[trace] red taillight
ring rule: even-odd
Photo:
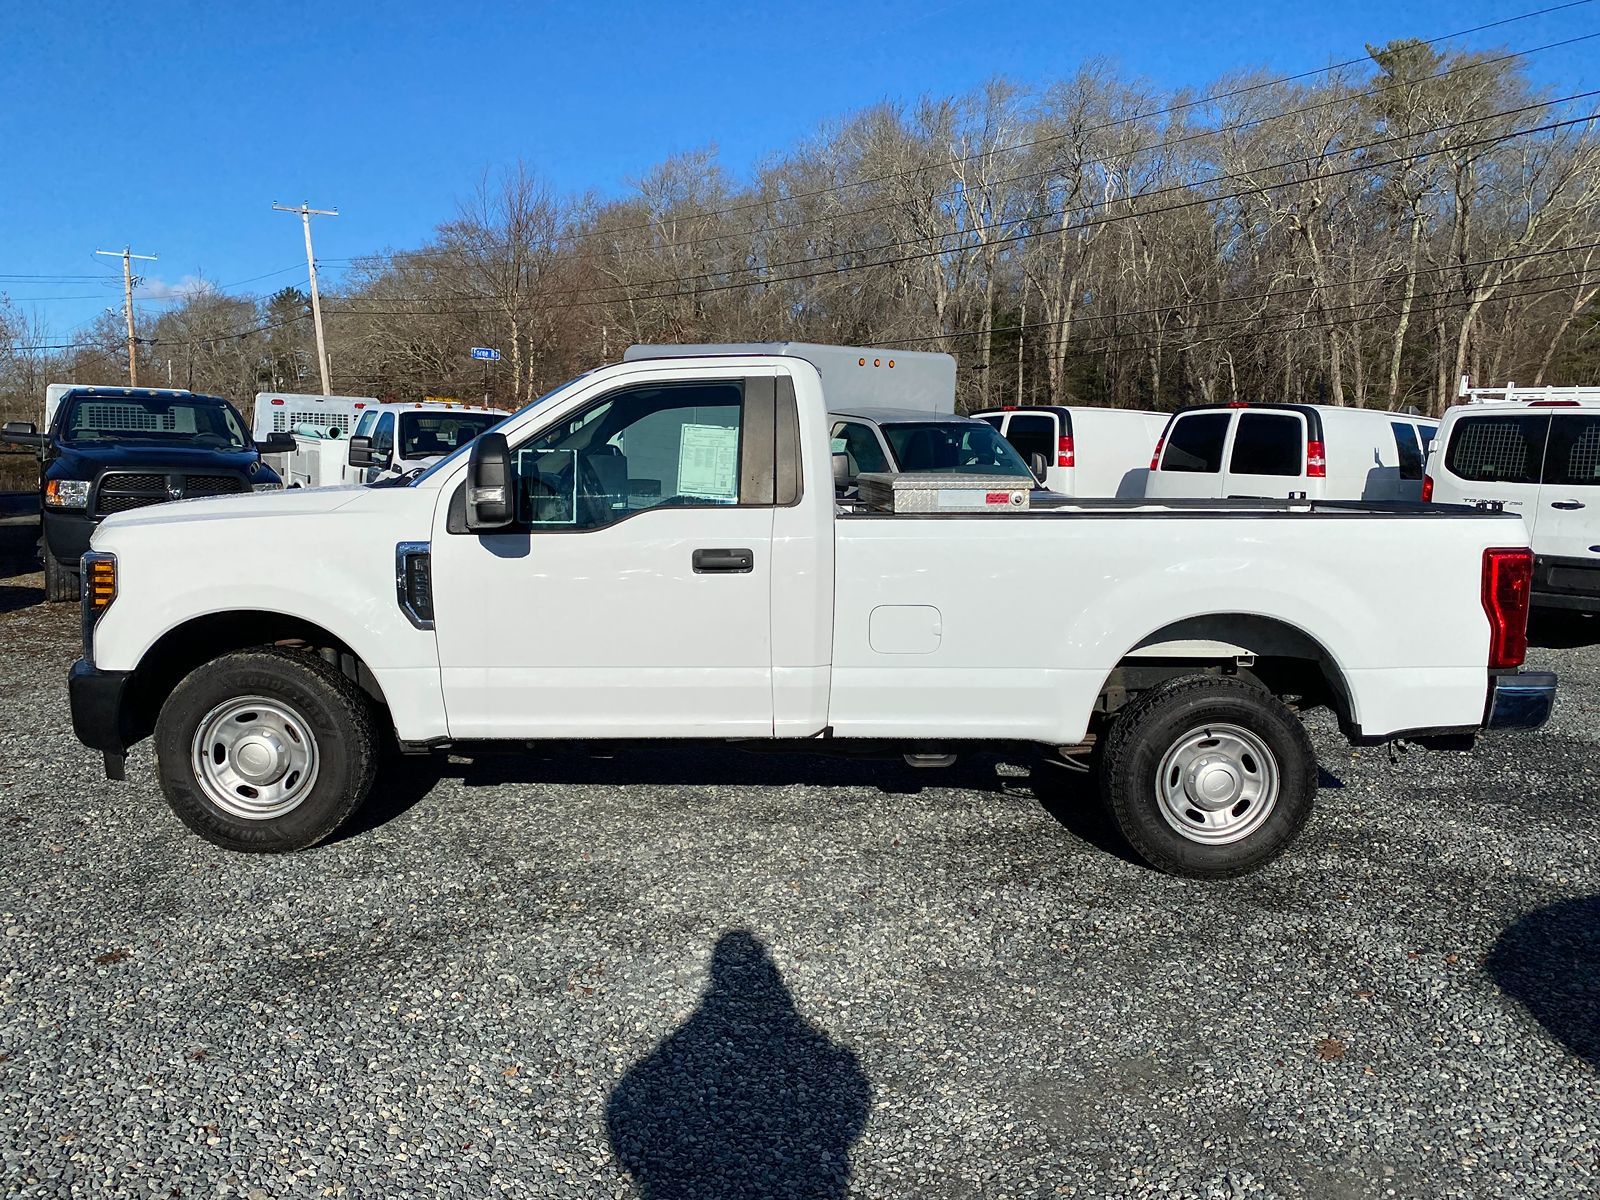
[[[1075,455],[1073,437],[1070,435],[1060,436],[1058,443],[1058,466],[1063,468],[1075,466]]]
[[[1492,669],[1507,669],[1519,667],[1524,660],[1527,648],[1527,630],[1534,562],[1532,551],[1526,547],[1512,548],[1492,548],[1484,551],[1482,574],[1482,603],[1490,624],[1491,635],[1488,666]]]
[[[1164,440],[1165,436],[1164,433],[1158,438],[1152,457],[1149,470],[1155,471],[1160,469],[1160,462],[1164,447]]]
[[[1308,478],[1326,478],[1326,462],[1325,449],[1322,441],[1312,440],[1307,442],[1306,471]]]
[[[1431,475],[1424,474],[1421,493],[1421,500],[1424,502],[1431,502],[1433,498],[1434,488],[1434,481]]]
[[[1570,407],[1579,406],[1579,401],[1569,399],[1567,400],[1539,400],[1530,402],[1530,407]]]
[[[281,398],[272,398],[269,404],[276,406],[281,406],[285,404],[285,401]]]

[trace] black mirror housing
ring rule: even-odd
[[[255,443],[258,453],[269,454],[291,453],[296,450],[297,446],[296,440],[291,434],[280,432],[269,433],[265,440],[259,440]]]
[[[515,516],[514,482],[509,447],[503,433],[483,433],[472,442],[466,486],[465,516],[467,529],[474,532],[490,532],[506,529],[513,525]]]
[[[1041,452],[1035,451],[1028,455],[1028,465],[1032,474],[1039,483],[1043,484],[1046,479],[1049,465],[1047,457]]]
[[[10,442],[14,444],[43,447],[46,441],[45,436],[39,433],[32,422],[12,421],[0,426],[0,442]]]
[[[833,481],[836,492],[849,486],[850,480],[848,455],[842,452],[836,452],[831,455]]]
[[[349,439],[348,443],[347,460],[348,465],[354,467],[368,467],[379,465],[377,456],[373,453],[371,438],[366,436],[357,436]]]

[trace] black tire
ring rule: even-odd
[[[78,602],[81,597],[80,573],[61,564],[46,550],[44,557],[44,577],[46,600],[52,602]]]
[[[1301,831],[1310,815],[1319,777],[1314,750],[1299,718],[1266,690],[1236,678],[1188,675],[1145,692],[1116,715],[1106,736],[1100,768],[1101,794],[1111,818],[1134,851],[1151,866],[1169,874],[1200,879],[1227,879],[1258,869],[1281,854]],[[1270,753],[1278,780],[1276,800],[1262,822],[1236,841],[1209,845],[1184,834],[1166,817],[1158,791],[1157,773],[1166,754],[1202,727],[1214,724],[1233,725],[1254,734]]]
[[[227,654],[200,666],[180,682],[165,702],[157,720],[154,740],[158,778],[169,805],[190,829],[219,847],[246,852],[286,852],[313,846],[333,833],[368,796],[381,753],[378,726],[370,700],[357,686],[324,660],[308,652],[261,648]],[[295,806],[280,815],[257,819],[232,814],[210,798],[198,775],[193,749],[200,726],[219,706],[240,697],[261,697],[285,706],[301,717],[313,738],[317,767],[313,783]]]

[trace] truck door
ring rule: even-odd
[[[1593,561],[1600,568],[1600,414],[1552,415],[1536,518],[1532,518],[1534,551],[1543,556]],[[1594,576],[1590,587],[1600,592],[1600,576]]]
[[[1303,414],[1290,412],[1266,412],[1245,410],[1239,414],[1229,452],[1228,467],[1223,496],[1237,498],[1287,498],[1291,492],[1307,492],[1306,471],[1306,423]]]
[[[512,445],[518,518],[515,532],[467,533],[449,496],[438,505],[432,542],[436,633],[449,730],[453,737],[772,736],[774,715],[771,622],[775,465],[775,379],[726,377],[714,380],[625,384]]]

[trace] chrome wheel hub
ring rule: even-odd
[[[1262,738],[1241,726],[1221,723],[1194,728],[1177,739],[1163,756],[1156,778],[1156,795],[1163,818],[1181,836],[1201,844],[1220,845],[1239,841],[1257,831],[1276,806],[1280,786],[1277,762]]]
[[[308,722],[297,710],[282,701],[253,696],[232,699],[212,709],[199,723],[192,746],[192,763],[196,779],[209,799],[230,815],[247,820],[267,820],[289,813],[303,801],[315,783],[318,764],[317,744]]]

